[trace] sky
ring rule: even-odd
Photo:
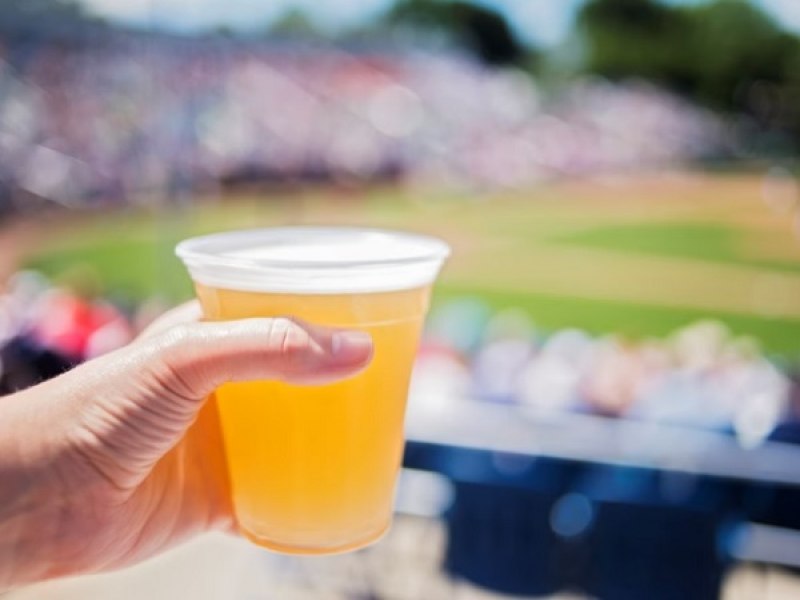
[[[98,15],[137,25],[152,25],[184,31],[206,30],[222,24],[243,30],[266,27],[268,23],[292,7],[300,8],[321,26],[335,30],[359,24],[380,13],[392,4],[391,0],[112,0],[79,0]],[[523,39],[541,46],[552,46],[563,40],[569,31],[574,15],[585,0],[475,0],[502,11]],[[787,29],[800,33],[800,0],[751,0],[762,7]],[[696,4],[705,0],[662,0],[670,4]]]

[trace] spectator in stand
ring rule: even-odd
[[[726,146],[724,129],[716,118],[663,91],[643,85],[616,85],[595,81],[572,83],[556,96],[544,97],[532,78],[518,71],[491,69],[458,56],[412,51],[401,54],[376,50],[352,55],[332,47],[295,53],[265,43],[182,39],[113,32],[88,43],[79,39],[57,46],[41,41],[0,40],[10,49],[0,57],[0,205],[38,197],[64,204],[118,203],[185,192],[187,188],[213,189],[220,182],[249,178],[369,180],[406,174],[412,177],[458,179],[489,186],[520,186],[547,178],[683,163]]]

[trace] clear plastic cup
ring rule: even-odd
[[[370,332],[374,345],[373,361],[362,373],[343,381],[326,385],[302,386],[273,381],[231,383],[221,386],[212,399],[218,411],[235,515],[242,533],[256,543],[284,552],[311,554],[340,552],[359,548],[379,538],[390,527],[395,484],[403,450],[403,423],[409,380],[432,285],[450,249],[436,238],[396,232],[353,228],[276,228],[225,233],[190,239],[179,244],[176,251],[189,270],[206,318],[215,320],[292,315],[317,324],[352,328]]]

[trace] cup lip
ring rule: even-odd
[[[380,228],[349,226],[276,226],[271,227],[231,230],[198,236],[189,238],[178,243],[175,248],[175,254],[186,264],[207,267],[220,267],[256,270],[267,268],[290,268],[322,270],[348,268],[412,265],[434,261],[442,262],[448,258],[451,252],[450,246],[439,238],[423,234]],[[275,234],[340,235],[376,234],[394,238],[406,239],[427,250],[404,256],[389,258],[350,258],[333,261],[327,260],[301,260],[286,258],[251,259],[239,257],[222,256],[201,248],[210,244],[221,243],[227,238],[244,241],[250,238],[254,241],[261,237]]]

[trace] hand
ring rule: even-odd
[[[134,563],[164,550],[193,534],[216,528],[233,529],[226,474],[214,404],[203,402],[222,382],[275,378],[298,383],[320,383],[352,376],[371,360],[372,345],[367,333],[326,329],[287,319],[256,319],[208,323],[198,323],[199,309],[193,302],[170,313],[130,346],[84,364],[63,375],[25,391],[0,399],[0,588],[52,577],[111,569]]]

